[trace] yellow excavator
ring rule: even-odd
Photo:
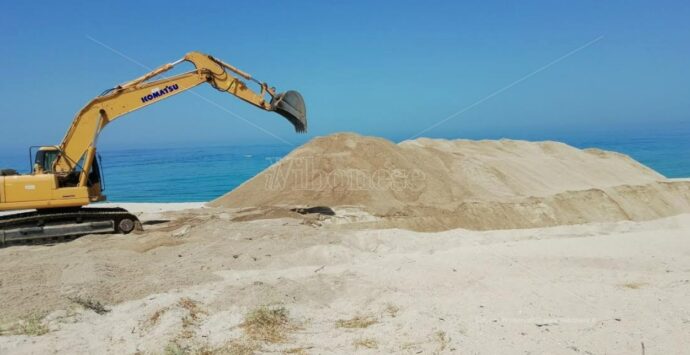
[[[136,216],[121,208],[104,208],[84,207],[91,203],[107,200],[102,193],[102,181],[96,144],[100,132],[110,123],[128,113],[176,95],[204,83],[208,83],[217,90],[231,94],[263,110],[276,112],[292,123],[297,132],[305,132],[307,128],[306,109],[302,96],[296,91],[279,92],[265,83],[257,80],[247,73],[209,55],[191,51],[180,60],[162,66],[136,79],[108,90],[92,100],[78,112],[61,143],[56,146],[43,146],[36,149],[33,171],[24,176],[11,169],[0,169],[0,211],[29,210],[33,211],[0,216],[0,247],[17,244],[53,243],[87,234],[106,233],[129,233],[141,226]],[[189,62],[195,66],[195,70],[168,77],[161,75],[183,62]],[[242,79],[258,84],[259,90],[252,90]]]

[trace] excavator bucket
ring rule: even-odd
[[[272,109],[290,121],[295,128],[296,132],[301,133],[306,132],[307,128],[306,109],[304,101],[300,93],[296,91],[291,90],[284,93],[277,94],[271,101]]]

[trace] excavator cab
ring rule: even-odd
[[[39,147],[35,155],[35,159],[33,169],[33,174],[53,174],[53,170],[54,164],[58,157],[60,152],[57,147],[50,146],[46,147]],[[99,195],[103,188],[102,176],[99,161],[101,156],[95,155],[88,174],[87,183],[87,187],[95,191],[90,191],[90,195]],[[77,163],[77,167],[67,175],[58,178],[58,187],[74,187],[78,185],[80,176],[82,172],[83,159]]]
[[[58,156],[59,150],[55,147],[40,147],[36,152],[33,168],[34,173],[52,173],[53,169],[53,165]]]
[[[291,90],[284,93],[276,94],[272,99],[270,104],[273,110],[284,117],[294,125],[296,132],[301,133],[306,132],[307,128],[306,107],[303,98],[299,92]]]

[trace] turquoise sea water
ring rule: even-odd
[[[226,193],[263,170],[295,148],[285,145],[265,146],[237,146],[190,148],[114,150],[101,149],[102,163],[105,176],[105,193],[111,202],[174,202],[209,201]],[[668,177],[690,177],[690,134],[673,133],[661,136],[630,138],[590,137],[584,138],[558,139],[579,148],[593,147],[622,152],[651,167]],[[11,167],[26,173],[29,166],[28,152],[23,154],[0,154],[0,167]]]

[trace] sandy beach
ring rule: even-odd
[[[162,213],[170,222],[149,226],[149,232],[135,236],[88,236],[67,244],[37,247],[15,247],[1,250],[3,293],[2,313],[4,322],[28,316],[29,310],[46,314],[46,335],[7,335],[0,338],[0,353],[164,353],[173,349],[223,349],[235,354],[246,348],[261,352],[322,353],[515,353],[601,353],[620,354],[641,353],[643,345],[648,353],[680,353],[689,347],[690,315],[686,302],[690,295],[690,214],[646,222],[622,222],[546,228],[479,232],[459,229],[429,234],[395,229],[373,230],[342,230],[296,218],[228,223],[236,211],[208,209]],[[247,335],[242,325],[251,311],[265,305],[285,309],[290,326],[280,342],[264,343]],[[75,294],[102,302],[109,312],[100,315],[67,299]],[[140,211],[155,211],[154,218],[165,205],[148,205]],[[11,271],[21,263],[22,273]]]
[[[139,215],[145,230],[128,235],[89,235],[65,244],[0,248],[0,287],[4,299],[0,306],[0,353],[25,354],[63,353],[154,354],[243,354],[266,353],[312,354],[389,353],[417,354],[424,353],[680,354],[690,347],[690,238],[690,185],[686,179],[669,180],[622,154],[592,150],[583,151],[556,142],[486,141],[418,141],[395,144],[383,140],[346,134],[312,142],[226,195],[208,203],[165,204],[161,203],[117,204]],[[345,189],[350,180],[331,180],[328,188],[292,188],[302,183],[314,187],[321,172],[355,171],[355,176],[372,176],[383,167],[402,172],[420,169],[425,173],[422,185],[387,185],[389,189]],[[318,174],[298,175],[305,158]],[[319,212],[292,209],[319,206],[330,207]],[[279,190],[266,182],[285,183]]]

